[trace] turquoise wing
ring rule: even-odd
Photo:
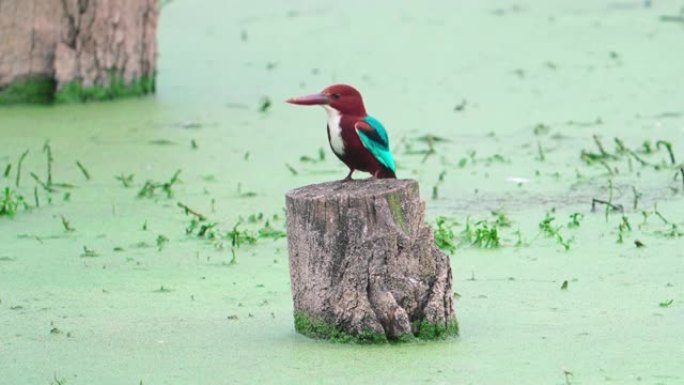
[[[355,124],[356,131],[363,145],[380,163],[393,172],[396,172],[394,160],[389,148],[389,139],[386,131],[382,124],[376,119],[370,116],[366,116],[365,118]]]

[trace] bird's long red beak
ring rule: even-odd
[[[330,103],[328,96],[321,94],[314,94],[310,95],[297,97],[293,97],[286,100],[287,103],[299,105],[326,105]]]

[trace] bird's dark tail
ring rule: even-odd
[[[396,175],[395,172],[384,167],[380,167],[376,173],[375,175],[376,177],[381,179],[385,178],[392,179],[396,179]]]

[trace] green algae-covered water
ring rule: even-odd
[[[0,382],[10,384],[540,384],[684,384],[684,288],[684,190],[680,169],[684,156],[684,26],[678,1],[477,2],[291,2],[175,1],[165,4],[161,15],[158,90],[156,97],[80,105],[0,108],[0,185],[23,195],[31,210],[20,208],[14,217],[0,216]],[[344,177],[346,170],[327,149],[323,110],[298,108],[280,102],[290,96],[314,92],[336,81],[354,84],[363,92],[368,110],[388,127],[400,177],[419,180],[431,224],[442,216],[444,239],[456,245],[451,258],[461,337],[438,342],[372,346],[335,344],[307,339],[294,333],[284,230],[284,192],[294,187]],[[482,226],[497,228],[498,241],[471,246]],[[46,192],[30,173],[46,184],[48,147],[54,192]],[[16,188],[17,162],[25,151],[19,184]],[[209,218],[197,224],[193,212]]]

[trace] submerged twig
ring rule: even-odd
[[[73,228],[68,220],[62,215],[60,215],[63,227],[66,232],[74,232],[75,230],[75,228]]]
[[[610,167],[604,160],[600,160],[599,163],[600,164],[605,167],[609,174],[610,175],[614,175],[614,172]]]
[[[625,212],[624,211],[623,206],[618,204],[618,205],[611,203],[611,202],[595,198],[593,198],[592,201],[592,211],[593,213],[596,209],[596,205],[599,204],[603,204],[615,211]]]
[[[184,204],[180,202],[177,202],[177,206],[183,209],[184,209],[186,215],[190,214],[198,218],[198,220],[203,221],[207,219],[208,218],[204,215],[196,211]]]
[[[431,144],[430,147],[425,154],[421,161],[421,163],[425,163],[428,159],[428,158],[436,153]]]
[[[567,385],[571,385],[571,378],[574,378],[574,376],[572,372],[567,370],[563,370],[563,373],[565,377],[565,384]]]
[[[47,184],[40,180],[40,179],[35,173],[31,172],[30,171],[30,176],[46,191],[51,193],[57,191],[51,187]]]
[[[285,163],[285,165],[292,175],[294,176],[298,175],[298,172],[294,167],[287,163]]]
[[[654,212],[664,223],[665,224],[670,224],[669,220],[668,220],[658,211],[657,207],[654,208]]]
[[[76,164],[83,174],[87,181],[91,179],[91,177],[89,173],[86,169],[81,163],[81,162],[77,160],[76,163]]]
[[[672,166],[673,165],[677,164],[676,163],[675,157],[672,149],[672,145],[670,142],[662,140],[658,140],[656,143],[656,149],[660,149],[661,145],[666,148],[667,151],[669,155]]]
[[[39,199],[37,186],[34,186],[34,195],[35,207],[38,208],[40,207],[40,203]]]
[[[537,149],[538,153],[537,160],[542,161],[542,162],[545,161],[545,156],[543,148],[539,140],[537,140]]]
[[[19,188],[20,183],[21,171],[21,167],[24,160],[30,151],[27,149],[20,157],[17,164],[17,169],[15,182],[15,186]]]
[[[618,151],[625,153],[630,155],[636,160],[643,166],[647,166],[650,164],[644,160],[634,151],[626,147],[622,141],[617,136],[614,140],[618,148]]]
[[[614,156],[606,151],[603,146],[600,140],[597,135],[593,135],[593,139],[598,148],[601,155],[601,156],[611,158],[615,157]]]
[[[638,192],[636,188],[633,185],[632,187],[631,185],[634,196],[633,203],[633,210],[637,211],[638,202],[642,195],[642,194]]]
[[[52,186],[52,164],[54,159],[53,159],[51,147],[49,143],[49,141],[46,141],[43,147],[43,152],[45,152],[47,157],[47,183],[46,181],[47,186]]]

